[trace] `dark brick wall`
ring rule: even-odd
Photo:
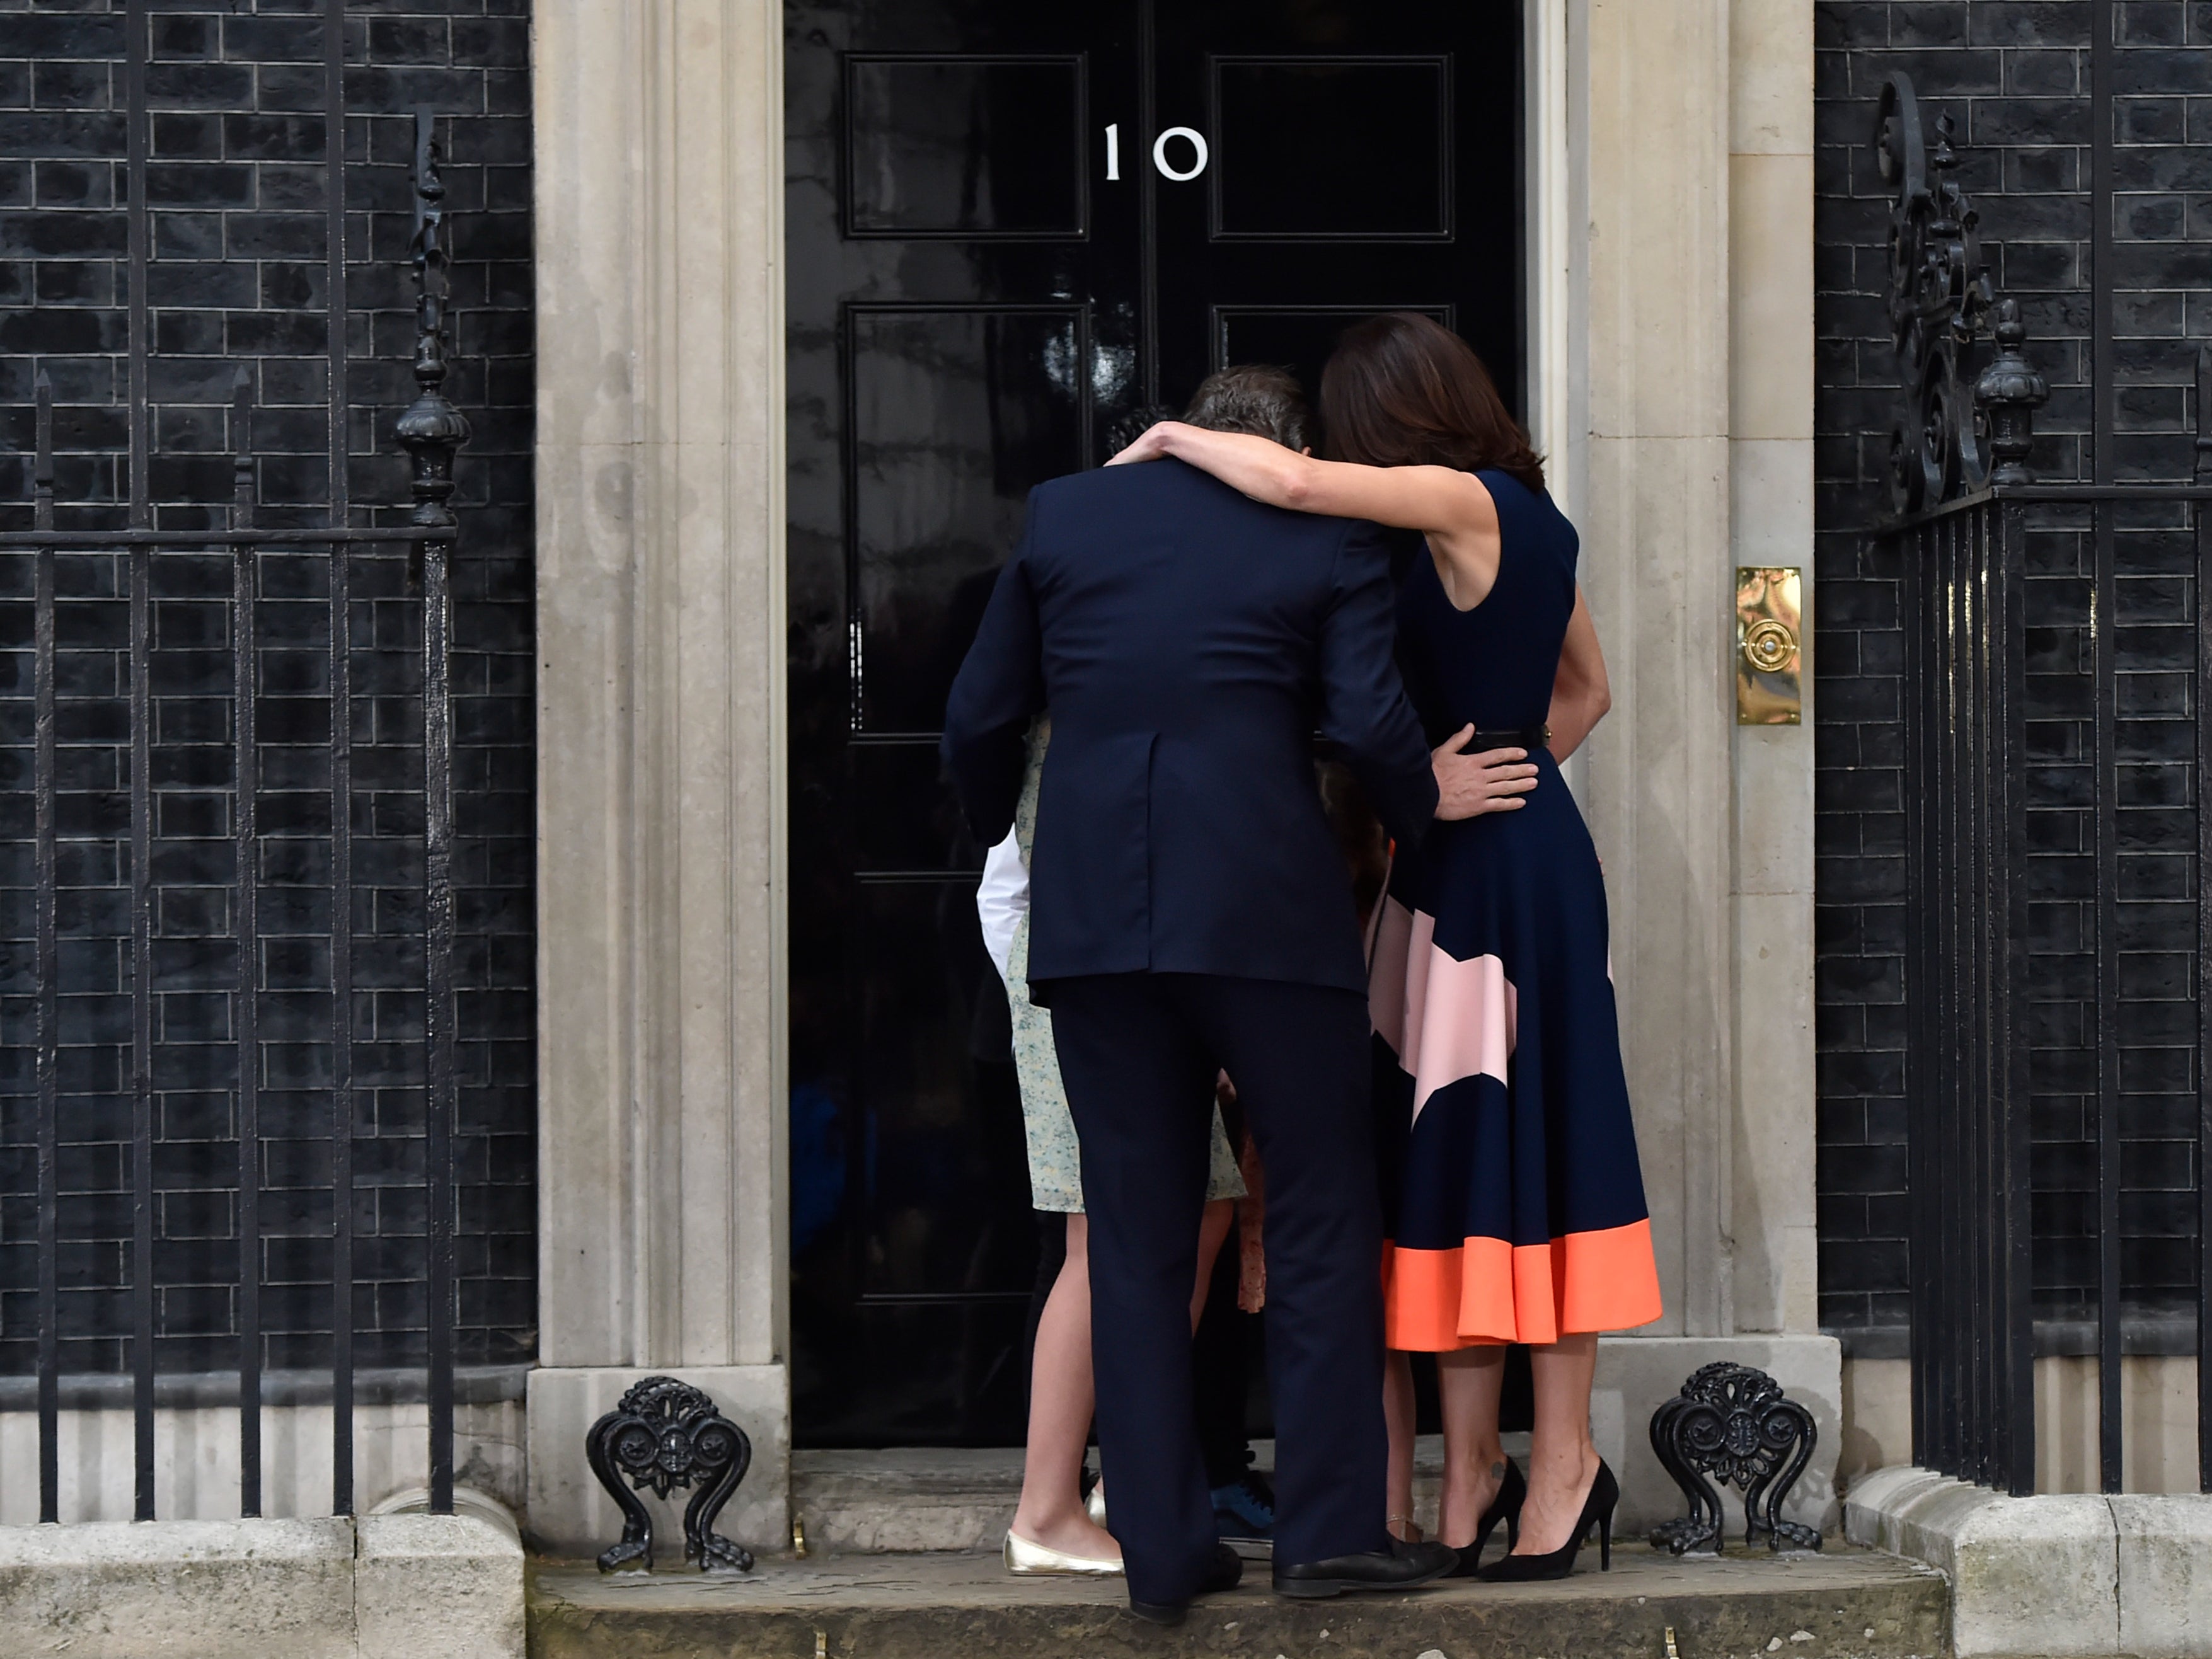
[[[1817,6],[1818,559],[1815,606],[1821,1303],[1823,1323],[1875,1351],[1905,1326],[1904,890],[1899,550],[1865,535],[1876,518],[1895,392],[1883,302],[1887,201],[1869,143],[1882,80],[1898,68],[1913,76],[1926,121],[1949,113],[1995,283],[2022,301],[2033,359],[2052,384],[2033,463],[2046,479],[2087,477],[2090,451],[2090,34],[2094,0],[2028,3],[1883,3],[1824,0]],[[2185,1194],[2192,1166],[2181,1130],[2194,1088],[2186,1051],[2189,756],[2187,541],[2148,523],[2122,537],[2123,943],[2126,1284],[2138,1307],[2167,1301],[2191,1285]],[[2120,479],[2188,476],[2195,349],[2212,331],[2212,4],[2149,0],[2116,5],[2116,420],[2110,440]],[[2084,977],[2095,965],[2085,787],[2086,538],[2056,525],[2031,547],[2038,902],[2033,918],[2039,989],[2033,1067],[2038,1301],[2045,1316],[2078,1312],[2090,1276],[2094,1163],[2087,1138],[2095,1075]]]
[[[532,407],[533,392],[527,0],[353,0],[345,10],[349,479],[357,520],[394,517],[407,481],[389,434],[412,396],[410,114],[419,103],[445,117],[455,262],[450,392],[475,425],[460,465],[456,570],[461,1358],[465,1364],[527,1360],[535,1351]],[[228,499],[230,381],[242,362],[252,377],[261,522],[324,522],[328,489],[323,7],[316,0],[165,0],[151,7],[149,76],[153,490],[166,525],[221,523],[193,503]],[[155,557],[155,1147],[159,1363],[166,1370],[234,1364],[237,1200],[228,563],[219,556]],[[128,488],[125,17],[121,0],[0,0],[0,522],[27,527],[33,377],[52,379],[64,524],[118,523]],[[331,1323],[328,640],[324,557],[278,551],[265,556],[258,623],[266,1361],[277,1367],[327,1363]],[[359,554],[353,575],[357,1364],[419,1359],[423,1330],[420,599],[404,556]],[[60,558],[64,1369],[94,1372],[127,1364],[129,918],[124,567],[107,556]],[[0,1374],[27,1370],[35,1328],[32,1141],[31,561],[0,554]]]

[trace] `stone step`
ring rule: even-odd
[[[1894,1557],[1832,1544],[1825,1553],[1772,1556],[1763,1551],[1680,1560],[1635,1542],[1617,1547],[1612,1572],[1599,1572],[1592,1553],[1568,1581],[1503,1587],[1456,1580],[1409,1594],[1292,1602],[1268,1591],[1264,1564],[1249,1569],[1246,1587],[1200,1601],[1183,1626],[1163,1632],[1127,1614],[1120,1580],[1009,1577],[994,1555],[979,1552],[765,1558],[752,1574],[705,1576],[686,1569],[603,1576],[590,1567],[539,1565],[532,1575],[529,1650],[534,1659],[1107,1659],[1123,1654],[1174,1659],[1669,1659],[1668,1632],[1680,1659],[1933,1659],[1947,1653],[1947,1584],[1939,1574]]]
[[[1024,1453],[1018,1449],[917,1448],[875,1450],[799,1450],[792,1455],[792,1505],[811,1548],[834,1552],[993,1551],[1000,1546],[1020,1492]],[[1443,1464],[1441,1436],[1423,1436],[1416,1443],[1414,1512],[1425,1525],[1433,1525]],[[1273,1442],[1254,1442],[1255,1467],[1264,1474],[1274,1468]],[[1527,1465],[1527,1436],[1506,1435],[1506,1450]]]

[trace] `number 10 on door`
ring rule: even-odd
[[[1178,182],[1188,181],[1204,173],[1209,160],[1208,144],[1203,135],[1188,126],[1165,128],[1156,138],[1151,153],[1155,169],[1164,178]],[[1121,179],[1118,122],[1105,126],[1106,155],[1105,179],[1113,183]],[[1192,155],[1189,167],[1179,169],[1170,164],[1167,153],[1170,140],[1182,139],[1189,145]]]

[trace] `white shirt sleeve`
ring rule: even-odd
[[[1030,883],[1028,868],[1022,859],[1016,834],[1012,832],[988,854],[975,899],[985,947],[1003,980],[1008,979],[1012,945],[1019,922],[1029,908]]]

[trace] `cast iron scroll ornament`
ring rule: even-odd
[[[585,1448],[591,1468],[626,1516],[622,1540],[597,1559],[603,1572],[634,1563],[652,1571],[653,1531],[649,1511],[623,1479],[665,1499],[672,1488],[698,1486],[684,1510],[685,1559],[706,1571],[720,1566],[745,1572],[755,1565],[751,1553],[714,1533],[713,1523],[746,1474],[752,1454],[748,1437],[723,1416],[705,1392],[667,1376],[652,1376],[637,1382],[587,1433]]]
[[[1805,1407],[1787,1398],[1771,1377],[1751,1367],[1724,1362],[1705,1365],[1686,1382],[1680,1395],[1657,1407],[1650,1424],[1653,1450],[1690,1501],[1691,1514],[1659,1525],[1650,1535],[1650,1544],[1677,1554],[1721,1547],[1726,1526],[1721,1500],[1705,1474],[1744,1490],[1747,1547],[1764,1531],[1773,1551],[1788,1544],[1817,1551],[1822,1545],[1818,1529],[1780,1518],[1781,1505],[1812,1455],[1817,1439],[1815,1425]]]
[[[1948,115],[1938,118],[1933,150],[1926,145],[1911,78],[1899,72],[1885,82],[1874,142],[1880,175],[1893,191],[1888,239],[1888,310],[1902,392],[1902,409],[1892,434],[1888,466],[1890,507],[1900,518],[1980,489],[1990,480],[1992,463],[1988,413],[1979,405],[1972,359],[1977,342],[1986,335],[1995,299],[1978,240],[1978,215],[1950,173],[1958,164]],[[2008,408],[2024,447],[2031,400],[2015,399]],[[2025,482],[2023,447],[2008,465],[2006,482]]]

